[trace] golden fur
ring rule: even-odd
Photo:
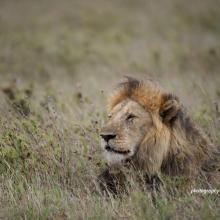
[[[157,85],[150,81],[144,82],[128,77],[126,81],[120,83],[108,100],[108,111],[110,115],[109,122],[102,128],[101,135],[108,133],[112,135],[109,146],[105,141],[104,146],[108,146],[107,150],[111,149],[111,155],[109,164],[119,163],[125,161],[130,161],[138,168],[146,172],[148,176],[154,176],[161,172],[170,175],[181,175],[189,177],[194,177],[203,171],[212,171],[216,157],[220,153],[215,145],[213,145],[207,136],[191,119],[187,114],[184,108],[181,104],[178,98],[165,92]],[[124,116],[133,111],[139,116],[135,119],[136,116]],[[110,163],[114,155],[118,155],[115,162]],[[144,131],[144,136],[140,133]],[[117,149],[121,151],[118,154]],[[125,152],[133,152],[128,154]],[[129,122],[124,122],[125,119]]]

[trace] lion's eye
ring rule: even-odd
[[[112,118],[112,114],[109,114],[108,117],[109,119]]]
[[[132,122],[135,117],[136,119],[136,116],[132,114],[129,114],[126,119],[126,121],[131,122]]]

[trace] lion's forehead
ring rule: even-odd
[[[111,110],[109,114],[112,116],[117,114],[118,113],[122,111],[124,111],[127,106],[127,104],[128,104],[130,100],[128,99],[127,99],[123,101],[118,104]]]
[[[110,113],[111,116],[116,116],[114,117],[120,118],[124,115],[132,113],[140,113],[140,114],[144,112],[145,113],[147,112],[140,104],[135,101],[134,101],[130,99],[127,99],[123,101],[115,106]]]

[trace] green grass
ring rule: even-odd
[[[127,187],[128,194],[122,194],[120,198],[102,195],[96,182],[97,177],[105,167],[100,146],[99,131],[106,118],[105,106],[107,94],[124,75],[157,80],[165,89],[178,95],[192,116],[204,129],[216,145],[220,145],[220,35],[219,1],[195,1],[197,2],[171,0],[165,1],[124,0],[102,1],[67,1],[50,0],[42,1],[0,1],[0,169],[0,219],[220,219],[219,204],[219,195],[190,194],[190,190],[184,192],[185,179],[163,176],[167,189],[159,194],[152,200],[150,192],[146,190],[133,174],[129,175]],[[202,180],[198,180],[196,187],[202,188]]]

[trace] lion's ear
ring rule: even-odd
[[[180,110],[180,104],[178,98],[171,94],[167,94],[163,96],[164,100],[162,106],[161,104],[160,112],[159,112],[163,122],[165,123],[169,123],[174,120],[177,116]]]

